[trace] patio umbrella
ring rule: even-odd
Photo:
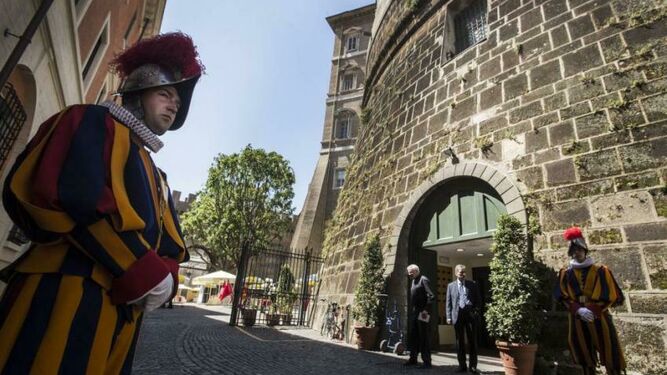
[[[237,276],[224,271],[217,271],[212,273],[196,277],[192,281],[192,285],[217,285],[225,281],[234,282]]]

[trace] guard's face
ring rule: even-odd
[[[146,124],[152,132],[158,135],[162,135],[171,127],[175,120],[176,116],[181,104],[180,98],[176,89],[170,86],[165,86],[145,90],[141,97],[142,105],[144,112],[144,119]]]
[[[584,261],[586,258],[586,250],[583,248],[579,246],[575,246],[574,248],[574,252],[572,257],[578,262],[580,263]]]
[[[415,269],[411,269],[407,271],[409,279],[415,279],[419,274]]]

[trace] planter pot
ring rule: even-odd
[[[269,326],[274,326],[279,324],[281,316],[278,314],[266,314],[266,319],[268,327]]]
[[[292,314],[281,314],[282,325],[291,325],[292,321]]]
[[[535,363],[537,344],[518,344],[502,341],[496,341],[496,346],[499,350],[501,359],[503,363],[504,369],[506,375],[532,375]]]
[[[250,327],[254,325],[256,320],[257,310],[258,309],[243,309],[242,312],[242,317],[243,325],[247,327]]]
[[[367,350],[371,350],[374,348],[377,337],[379,331],[379,327],[370,327],[354,326],[355,335],[355,339],[358,349]]]

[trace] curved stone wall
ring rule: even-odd
[[[500,171],[521,196],[520,201],[533,225],[541,227],[541,234],[535,237],[535,255],[554,270],[566,264],[566,249],[560,233],[573,223],[583,227],[595,259],[611,266],[628,297],[625,305],[614,310],[631,369],[642,371],[666,371],[667,314],[657,306],[667,305],[667,191],[667,86],[666,7],[661,1],[555,0],[488,0],[488,24],[486,40],[454,56],[451,47],[451,14],[463,1],[412,0],[388,2],[377,26],[369,53],[362,125],[344,187],[323,248],[327,256],[319,295],[344,304],[353,303],[353,291],[358,279],[365,238],[379,232],[384,247],[386,272],[391,287],[393,268],[406,262],[398,251],[406,217],[425,190],[445,179],[445,172],[480,164]]]

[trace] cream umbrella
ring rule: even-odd
[[[235,282],[236,276],[230,273],[223,271],[217,271],[212,273],[196,277],[192,280],[192,285],[205,285],[203,286],[212,285],[217,285],[225,281],[231,282]]]

